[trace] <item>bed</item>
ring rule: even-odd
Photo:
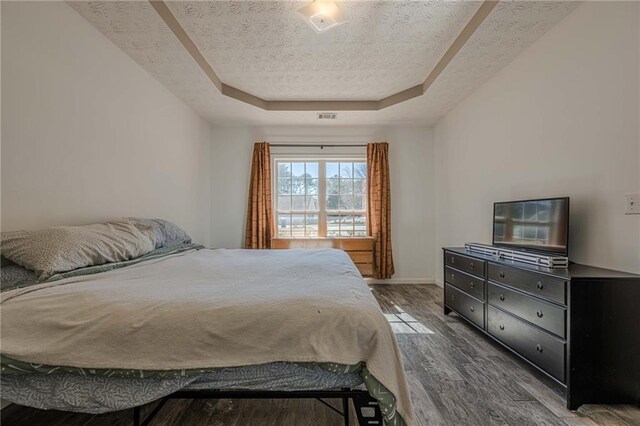
[[[374,424],[364,409],[374,407],[372,418],[384,418],[385,425],[414,425],[413,411],[396,340],[376,301],[350,258],[342,251],[333,249],[276,251],[208,249],[188,243],[168,248],[159,248],[133,259],[85,267],[52,275],[40,283],[4,289],[0,299],[2,324],[1,359],[3,398],[16,403],[37,407],[96,413],[136,407],[154,400],[170,397],[244,397],[255,398],[280,397],[343,398],[343,414],[348,422],[347,401],[353,400],[360,424]]]

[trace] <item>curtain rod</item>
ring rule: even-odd
[[[322,149],[325,147],[366,147],[368,144],[268,144],[272,147],[319,147]]]

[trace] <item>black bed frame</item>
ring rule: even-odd
[[[359,426],[383,426],[382,415],[376,400],[369,395],[367,391],[347,388],[339,390],[293,391],[261,391],[243,390],[239,391],[211,390],[182,390],[164,397],[158,405],[142,420],[139,406],[134,408],[133,421],[134,426],[147,426],[160,411],[168,399],[316,399],[343,417],[345,426],[349,426],[349,399],[353,402]],[[325,398],[342,399],[342,412],[322,399]]]

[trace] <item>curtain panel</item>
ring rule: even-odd
[[[389,279],[394,273],[394,269],[391,239],[391,205],[390,182],[388,159],[388,142],[367,144],[368,211],[367,215],[369,235],[375,239],[374,254],[374,277],[378,279]]]
[[[271,169],[270,148],[268,143],[261,142],[254,145],[250,182],[246,225],[245,234],[245,248],[250,249],[271,249],[271,239],[274,235],[272,205],[271,182]]]

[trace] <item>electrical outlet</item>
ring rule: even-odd
[[[632,214],[640,214],[640,193],[631,193],[626,195],[626,203],[625,214],[631,215]]]

